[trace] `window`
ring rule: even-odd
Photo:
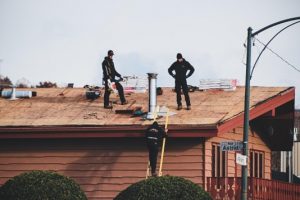
[[[227,151],[221,151],[220,145],[218,144],[213,144],[212,147],[212,177],[226,177],[227,175],[227,163],[228,165],[227,156]]]
[[[250,175],[251,177],[260,178],[264,178],[264,153],[259,151],[251,150],[250,153]]]

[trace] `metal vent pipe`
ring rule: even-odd
[[[14,85],[12,88],[12,91],[10,100],[16,100],[17,99],[16,96],[16,88]]]
[[[148,79],[149,83],[148,85],[149,103],[149,111],[147,117],[149,119],[153,119],[154,117],[154,113],[156,108],[157,102],[157,96],[156,92],[157,84],[157,73],[147,73],[148,75]]]
[[[13,98],[11,99],[20,98],[29,98],[33,97],[37,95],[35,91],[16,91],[15,87],[14,89],[13,87],[12,90],[3,90],[0,94],[1,97],[8,98]]]

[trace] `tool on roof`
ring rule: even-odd
[[[99,87],[97,86],[90,86],[86,85],[84,88],[88,89],[86,91],[86,98],[89,99],[94,100],[100,97],[101,96],[101,92]]]
[[[122,84],[124,88],[124,92],[125,94],[138,93],[145,93],[147,89],[147,78],[143,76],[138,76],[132,75],[134,76],[123,76],[123,79]]]

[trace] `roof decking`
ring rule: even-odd
[[[143,129],[151,122],[142,120],[141,117],[134,117],[124,114],[115,114],[115,109],[125,109],[130,106],[142,106],[144,111],[148,111],[148,94],[132,94],[126,97],[130,104],[122,106],[114,103],[114,110],[108,110],[103,108],[103,97],[93,101],[87,100],[85,96],[85,89],[79,88],[72,88],[64,90],[63,95],[59,95],[64,89],[58,88],[44,89],[38,88],[32,90],[37,91],[37,96],[30,99],[21,99],[14,101],[9,101],[0,97],[0,132],[9,128],[23,127],[23,132],[26,128],[43,128],[48,127],[49,131],[53,127],[59,127],[66,130],[71,127],[89,127],[90,130],[101,127],[101,130],[109,130],[116,129],[126,131]],[[170,117],[169,122],[170,129],[175,128],[178,130],[183,129],[193,129],[194,131],[202,129],[215,129],[220,125],[235,118],[243,113],[244,105],[244,87],[239,87],[234,91],[224,91],[214,90],[201,92],[199,91],[189,93],[192,105],[192,110],[188,111],[184,109],[180,111],[176,111],[176,106],[175,93],[169,88],[163,88],[163,95],[157,96],[157,103],[161,106],[167,106],[173,112],[178,113]],[[251,90],[250,106],[252,110],[256,107],[267,102],[281,97],[288,96],[274,106],[285,103],[294,99],[294,88],[282,87],[252,87]],[[111,100],[120,100],[115,94],[111,94]],[[165,119],[163,118],[158,121],[163,123]],[[268,109],[261,112],[268,112]],[[185,102],[183,96],[183,106]]]

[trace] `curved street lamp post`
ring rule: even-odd
[[[243,155],[247,157],[248,157],[248,141],[249,119],[249,114],[250,86],[250,82],[251,76],[250,78],[251,66],[251,48],[252,38],[259,34],[260,33],[272,27],[288,22],[296,20],[300,20],[300,17],[295,17],[293,18],[285,19],[269,25],[253,33],[252,32],[253,29],[250,27],[248,28],[247,41],[247,52],[246,71],[245,90],[244,111],[244,118],[243,139]],[[248,164],[247,165],[243,166],[242,167],[242,186],[241,199],[243,200],[247,200],[247,186],[248,168]],[[292,25],[293,25],[299,22],[297,22],[290,25],[283,29],[274,36],[265,47],[281,32]],[[255,63],[256,64],[259,58],[259,56]],[[247,158],[247,163],[248,163],[248,159]],[[252,77],[252,72],[251,75]]]

